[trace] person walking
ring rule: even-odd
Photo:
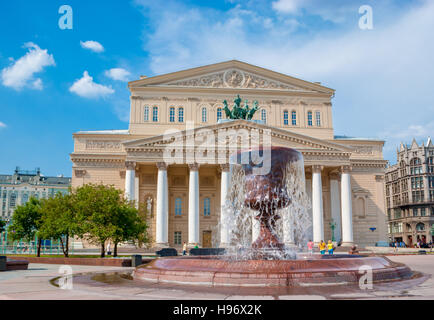
[[[325,254],[326,246],[326,244],[322,239],[318,246],[319,248],[320,253],[323,255]]]
[[[111,255],[111,242],[109,241],[107,245],[107,255]]]
[[[314,244],[312,240],[308,240],[310,241],[307,243],[308,250],[310,255],[313,255],[313,252]]]
[[[394,248],[394,253],[397,253],[398,251],[398,242],[396,241],[393,246]]]
[[[187,245],[185,241],[184,240],[183,247],[183,254],[185,257],[187,250]]]
[[[329,254],[333,255],[334,250],[334,246],[331,240],[329,240],[327,245],[328,253]]]

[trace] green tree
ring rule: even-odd
[[[64,194],[59,192],[52,198],[42,200],[41,209],[42,213],[42,221],[40,229],[40,236],[44,238],[53,238],[60,239],[63,253],[65,257],[69,257],[69,238],[78,233],[79,226],[77,222],[76,210],[74,208],[74,195],[70,189],[70,194]]]
[[[140,216],[139,210],[134,207],[134,204],[122,198],[120,201],[120,205],[116,213],[113,217],[114,219],[113,223],[115,227],[115,231],[112,238],[114,245],[114,251],[113,256],[117,258],[117,254],[118,244],[121,242],[132,241],[136,243],[140,246],[143,244],[148,242],[147,231],[146,217],[146,213],[141,215]],[[145,208],[141,207],[142,211]]]
[[[5,230],[6,222],[2,220],[0,220],[0,221],[0,233],[4,232],[6,229]]]
[[[105,245],[106,241],[114,236],[116,232],[115,217],[118,213],[123,192],[112,186],[90,184],[86,184],[77,188],[74,192],[74,209],[77,215],[77,222],[81,228],[78,231],[78,235],[100,245],[101,249],[101,257],[105,257]]]
[[[35,198],[31,197],[27,203],[23,205],[17,206],[13,214],[12,218],[12,222],[8,228],[9,233],[11,236],[12,240],[19,240],[23,238],[30,242],[31,242],[35,235],[38,235],[38,243],[37,256],[40,257],[41,245],[42,241],[40,235],[39,237],[38,231],[41,225],[42,221],[41,201]]]

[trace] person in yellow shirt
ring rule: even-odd
[[[322,239],[318,246],[319,248],[319,250],[322,255],[325,254],[326,246],[326,244]]]
[[[331,240],[329,240],[327,245],[327,249],[329,254],[333,255],[334,247],[334,246]]]

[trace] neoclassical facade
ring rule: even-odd
[[[226,240],[226,231],[219,227],[222,212],[221,208],[231,187],[231,174],[230,155],[241,148],[262,144],[295,148],[303,154],[306,179],[306,191],[311,201],[312,229],[311,233],[314,241],[333,239],[347,244],[372,245],[387,238],[386,219],[384,205],[384,171],[386,164],[382,154],[383,141],[334,136],[331,102],[335,91],[318,83],[309,82],[238,61],[229,61],[152,77],[144,77],[128,84],[131,95],[129,130],[85,131],[74,133],[74,150],[71,154],[73,168],[72,187],[91,182],[109,184],[124,189],[129,198],[145,204],[148,209],[150,232],[156,246],[181,246],[183,242],[206,247],[224,245]],[[230,107],[237,94],[251,103],[256,99],[260,108],[252,120],[226,120],[222,101],[227,100]]]

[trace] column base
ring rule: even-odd
[[[155,243],[154,248],[158,248],[160,249],[165,248],[169,248],[169,246],[170,248],[169,243]]]
[[[342,242],[341,246],[339,247],[353,247],[355,245],[354,242]]]

